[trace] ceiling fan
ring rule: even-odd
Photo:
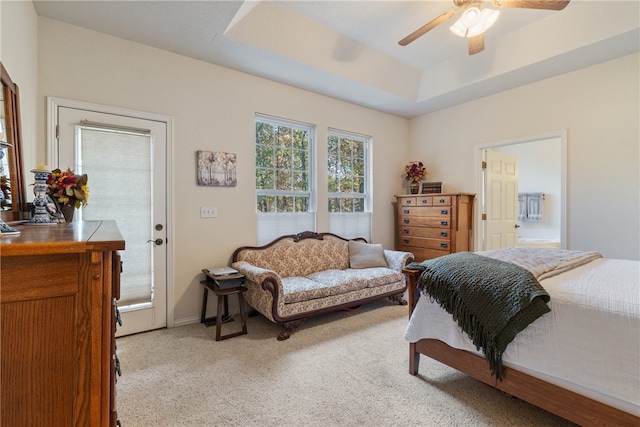
[[[473,55],[484,50],[484,32],[498,19],[499,11],[490,9],[481,9],[482,0],[452,0],[457,9],[448,11],[434,19],[398,42],[402,47],[407,45],[428,32],[440,24],[450,19],[459,12],[463,12],[461,18],[450,28],[455,34],[468,39],[468,47],[469,55]],[[492,0],[494,7],[519,8],[553,10],[563,10],[571,0]]]

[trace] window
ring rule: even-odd
[[[313,127],[309,125],[257,115],[256,120],[256,197],[258,236],[257,244],[264,244],[284,234],[293,234],[305,231],[315,231],[315,195],[313,191],[313,180],[314,172],[312,159],[313,137]]]
[[[369,150],[370,138],[363,136],[329,129],[327,153],[328,204],[329,220],[329,231],[347,238],[363,237],[370,241],[371,227],[370,191],[368,174],[369,170]]]

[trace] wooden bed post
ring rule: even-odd
[[[408,305],[409,311],[408,313],[410,318],[415,307],[418,299],[417,281],[420,274],[420,270],[412,270],[404,269],[403,272],[407,279]],[[410,343],[409,368],[409,373],[412,375],[417,375],[418,373],[420,357],[420,353],[416,351],[416,343]]]

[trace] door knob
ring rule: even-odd
[[[163,243],[163,239],[159,238],[158,238],[154,240],[148,240],[147,243],[150,242],[154,242],[155,245],[162,245]]]
[[[519,224],[514,224],[516,225],[513,227],[518,228],[521,226]]]

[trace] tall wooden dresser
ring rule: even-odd
[[[471,232],[473,220],[473,208],[474,194],[460,193],[438,193],[432,194],[397,195],[397,250],[411,252],[418,262],[457,252],[471,251]]]
[[[44,425],[51,426],[115,426],[117,422],[115,384],[116,378],[115,331],[116,313],[115,300],[119,298],[120,258],[118,251],[125,249],[125,242],[114,221],[83,221],[44,226],[24,225],[14,227],[22,232],[18,235],[3,235],[0,244],[0,370],[1,393],[0,423],[3,427]]]

